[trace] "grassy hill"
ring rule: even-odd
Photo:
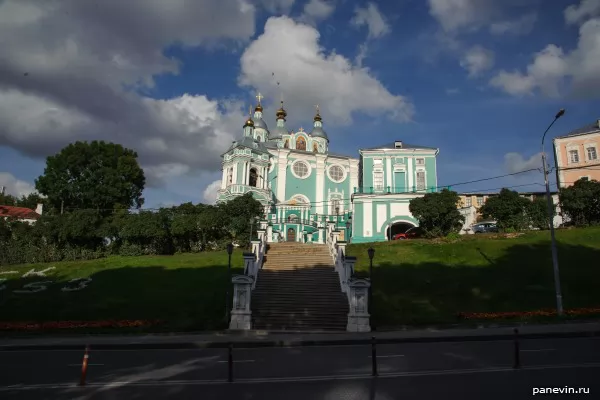
[[[539,231],[518,235],[468,235],[454,242],[439,240],[412,240],[377,243],[371,245],[375,250],[373,279],[374,319],[379,326],[392,326],[437,323],[456,323],[458,312],[499,312],[528,311],[556,307],[549,231]],[[597,286],[600,279],[600,228],[557,230],[558,253],[564,308],[600,307],[600,291]],[[367,251],[371,244],[356,244],[347,246],[347,254],[359,257],[356,267],[358,275],[367,276],[369,263]]]
[[[10,321],[121,320],[160,319],[164,324],[148,329],[171,331],[198,330],[213,330],[225,328],[225,296],[227,285],[227,255],[224,251],[168,256],[112,257],[97,260],[2,267],[0,273],[5,289],[0,291],[0,323]],[[454,242],[418,240],[385,242],[372,244],[376,251],[374,262],[374,320],[378,327],[388,326],[456,323],[458,312],[499,312],[524,311],[555,307],[554,287],[549,236],[548,232],[532,232],[521,236],[507,238],[500,235],[471,235]],[[557,231],[558,250],[565,308],[600,307],[600,227]],[[347,253],[358,257],[357,273],[364,275],[368,272],[368,244],[348,245]],[[69,279],[91,277],[90,285],[81,291],[65,292],[61,290]],[[25,284],[38,281],[51,281],[47,290],[29,294],[14,293],[14,289],[22,289]],[[236,250],[232,257],[233,274],[242,273],[242,251]],[[29,269],[42,270],[50,268],[45,277],[22,277]]]

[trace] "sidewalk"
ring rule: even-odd
[[[157,334],[135,335],[95,335],[64,337],[40,337],[0,339],[0,351],[21,350],[65,350],[80,349],[87,345],[97,349],[175,349],[225,347],[230,343],[237,347],[273,347],[364,344],[374,336],[378,343],[415,343],[447,341],[471,341],[512,340],[515,336],[514,327],[499,327],[495,328],[450,329],[431,329],[360,333],[304,333],[300,332],[288,333],[271,333],[263,331],[203,333],[195,334]],[[518,327],[519,338],[556,338],[600,336],[600,322],[587,322],[585,323],[568,323],[552,325],[527,325]]]

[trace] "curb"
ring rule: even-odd
[[[247,341],[243,340],[163,343],[120,343],[110,344],[106,343],[70,344],[11,345],[0,345],[0,352],[7,351],[60,351],[81,350],[88,345],[94,350],[185,350],[215,348],[227,348],[230,342],[236,348],[311,347],[321,346],[368,345],[372,343],[370,338],[355,339],[289,340],[282,339],[261,341]],[[445,342],[476,342],[510,340],[514,339],[514,332],[505,334],[473,335],[430,337],[378,338],[374,335],[378,344],[428,343]],[[600,330],[592,331],[559,332],[537,333],[529,333],[519,334],[519,339],[546,339],[587,338],[600,336]]]

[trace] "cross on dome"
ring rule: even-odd
[[[264,97],[260,92],[254,97],[258,100],[258,104],[261,104],[262,97],[263,99]]]
[[[304,130],[301,126],[299,129],[299,132],[304,132]]]

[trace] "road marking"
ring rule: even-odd
[[[516,370],[511,367],[501,367],[477,369],[425,371],[390,373],[381,373],[378,378],[383,379],[418,376],[447,375],[453,375],[487,373],[503,372],[508,373],[519,373],[525,370],[573,369],[576,368],[600,368],[600,363],[583,363],[581,364],[552,365],[523,367],[519,370]],[[220,380],[160,380],[149,382],[123,381],[88,383],[86,387],[104,388],[130,386],[139,386],[152,387],[170,385],[179,385],[183,386],[188,385],[232,385],[225,379]],[[313,381],[347,380],[358,379],[372,379],[372,375],[368,374],[342,375],[295,377],[238,379],[233,384],[274,383],[281,383]],[[0,392],[49,389],[79,389],[86,390],[76,384],[70,383],[58,383],[54,384],[37,384],[29,385],[17,384],[8,386],[0,387]]]
[[[529,350],[520,350],[523,352],[543,352],[550,351],[554,351],[557,349],[531,349]]]
[[[379,355],[375,357],[380,358],[388,358],[399,357],[403,357],[406,355],[398,354],[396,355]],[[370,358],[372,358],[372,356],[367,356]]]
[[[255,360],[233,360],[234,363],[238,363],[251,362],[255,362]],[[218,363],[226,363],[229,361],[225,360],[222,360],[218,361]]]
[[[89,366],[103,366],[106,364],[91,363],[86,364]],[[78,364],[70,364],[67,366],[72,367],[82,367],[82,364],[80,363]]]

